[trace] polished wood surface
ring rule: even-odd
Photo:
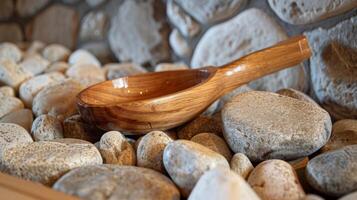
[[[277,44],[271,47],[253,53],[220,67],[207,67],[199,69],[183,70],[148,73],[103,82],[92,86],[82,91],[77,97],[77,103],[81,116],[85,121],[105,130],[116,130],[123,131],[128,134],[141,134],[146,133],[152,130],[166,130],[180,125],[192,119],[201,113],[213,102],[226,93],[241,85],[261,77],[298,64],[304,60],[309,58],[311,54],[307,39],[303,36],[298,36]]]

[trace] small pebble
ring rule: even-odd
[[[68,58],[70,54],[70,50],[62,45],[58,44],[51,44],[49,45],[43,49],[42,54],[42,56],[46,59],[51,63],[59,61],[66,61]]]
[[[92,54],[88,51],[83,49],[79,49],[75,51],[69,56],[68,63],[71,65],[78,65],[85,64],[94,65],[98,67],[102,66],[101,65],[97,58]]]
[[[21,100],[15,97],[7,96],[2,96],[4,97],[0,97],[0,118],[1,118],[10,113],[24,108],[24,105]]]
[[[49,65],[49,66],[45,71],[45,73],[55,72],[59,72],[65,74],[65,73],[69,67],[69,64],[65,62],[61,61],[59,62],[55,62]]]
[[[14,97],[15,95],[15,91],[12,87],[8,86],[1,86],[0,89],[0,97],[3,96],[10,96]]]
[[[31,74],[23,69],[13,61],[12,60],[8,60],[4,59],[6,60],[0,60],[0,84],[4,84],[16,89],[20,86],[21,83],[32,76]]]
[[[24,128],[29,132],[31,132],[31,128],[33,120],[33,114],[31,110],[27,109],[21,109],[11,112],[4,116],[0,119],[0,123],[13,123],[19,125]]]
[[[245,179],[247,179],[249,175],[254,168],[248,157],[241,153],[236,153],[232,158],[230,161],[230,164],[231,170]]]
[[[227,160],[228,161],[230,161],[232,157],[232,154],[228,146],[224,140],[220,137],[212,133],[201,133],[196,135],[191,138],[191,141],[202,145],[224,156]]]
[[[20,49],[14,44],[6,42],[0,44],[0,60],[10,60],[14,62],[15,63],[20,61],[22,57],[22,53]]]
[[[56,118],[50,115],[39,115],[34,121],[32,125],[31,132],[32,135],[35,141],[47,141],[56,139],[63,138],[63,130],[61,122]]]
[[[75,64],[70,67],[66,72],[66,75],[71,78],[78,81],[79,82],[84,86],[88,87],[89,86],[106,80],[105,78],[104,71],[96,65],[90,64],[84,64],[78,63],[80,64]]]
[[[105,71],[106,77],[109,80],[111,80],[123,77],[128,76],[145,73],[147,72],[147,70],[139,65],[134,63],[109,63],[104,66],[103,69]]]
[[[178,132],[178,138],[183,139],[189,140],[194,136],[200,133],[213,133],[218,135],[222,135],[222,125],[219,119],[217,118],[205,116],[199,116],[193,120],[182,127]]]
[[[34,55],[28,56],[20,63],[19,62],[19,67],[20,67],[29,73],[33,76],[43,73],[47,68],[49,64],[49,62],[45,59],[41,57],[41,56],[37,54],[32,54]]]

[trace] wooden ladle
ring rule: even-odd
[[[78,94],[77,99],[78,108],[83,120],[105,130],[117,130],[126,132],[128,134],[139,134],[146,133],[153,130],[166,130],[180,125],[192,119],[201,113],[212,103],[224,94],[248,82],[277,71],[297,64],[310,57],[311,53],[307,40],[304,36],[297,36],[270,47],[253,53],[220,67],[208,67],[197,69],[168,71],[149,73],[115,79],[103,82],[92,86],[84,90]]]

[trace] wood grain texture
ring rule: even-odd
[[[150,73],[121,78],[100,83],[83,90],[77,97],[77,103],[81,116],[85,121],[105,130],[118,130],[133,134],[142,134],[154,130],[166,130],[180,125],[192,119],[201,113],[213,102],[221,96],[239,86],[261,77],[298,64],[304,60],[309,58],[311,54],[307,39],[303,36],[298,36],[282,42],[269,48],[264,49],[253,53],[220,67],[209,67],[192,70],[181,70]]]

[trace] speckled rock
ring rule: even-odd
[[[34,97],[43,89],[47,86],[53,85],[56,84],[65,79],[64,75],[58,72],[52,72],[54,73],[43,74],[32,78],[28,80],[27,80],[20,85],[19,92],[19,96],[26,106],[26,107],[31,108]]]
[[[231,149],[235,152],[241,152],[248,156],[251,161],[255,162],[274,158],[291,160],[312,154],[325,145],[329,138],[331,133],[331,119],[327,112],[314,104],[269,92],[255,91],[243,93],[235,97],[228,103],[224,107],[222,111],[222,118],[224,130],[224,136]]]
[[[237,11],[245,5],[246,1],[247,0],[221,0],[211,1],[199,0],[193,1],[179,0],[175,0],[181,7],[198,21],[201,23],[214,23],[219,21],[230,17],[237,13]]]
[[[78,114],[66,118],[63,122],[64,134],[65,139],[66,138],[74,138],[88,141],[93,142],[97,141],[100,139],[100,135],[97,135],[95,131],[91,125],[86,123],[82,121],[81,116]]]
[[[341,196],[347,194],[356,190],[357,188],[357,144],[344,147],[337,150],[327,152],[319,155],[310,160],[306,168],[306,176],[309,183],[312,187],[321,192],[328,195],[335,196]]]
[[[31,74],[23,69],[13,61],[11,60],[6,59],[2,60],[0,58],[0,84],[4,84],[12,87],[16,89],[17,89],[22,82],[31,77]]]
[[[268,0],[270,6],[275,13],[284,21],[295,25],[312,23],[320,21],[327,18],[335,16],[357,7],[357,2],[353,0],[326,0],[322,2],[321,1],[301,0]]]
[[[108,20],[106,15],[104,12],[98,11],[100,12],[90,12],[83,17],[81,24],[80,30],[80,34],[79,36],[81,40],[95,40],[102,39],[105,37],[107,24]]]
[[[1,86],[0,89],[0,96],[13,96],[11,97],[15,96],[15,91],[12,87],[8,86]]]
[[[189,69],[189,68],[186,64],[182,63],[162,63],[158,64],[155,68],[156,73],[157,72],[164,71],[179,70],[184,69]]]
[[[1,97],[0,98],[0,118],[1,118],[6,115],[17,110],[23,109],[24,108],[24,104],[18,98],[9,96],[3,96]]]
[[[216,168],[211,170],[204,173],[199,180],[195,186],[188,199],[189,200],[219,200],[217,199],[232,200],[241,199],[258,200],[260,199],[254,191],[244,179],[232,171],[228,169],[222,168]]]
[[[298,200],[303,198],[306,195],[301,186],[294,170],[290,164],[282,160],[268,160],[259,164],[251,173],[248,179],[248,182],[255,191],[260,197],[262,199],[277,200],[281,199],[288,200]]]
[[[145,73],[148,71],[139,65],[132,63],[109,63],[111,64],[106,64],[103,68],[106,74],[106,76],[108,80],[112,80],[118,78],[126,76],[134,75],[138,74]]]
[[[218,135],[222,135],[222,125],[220,119],[215,117],[201,116],[199,116],[193,120],[182,127],[178,132],[178,138],[190,140],[192,137],[200,133],[213,133]]]
[[[240,86],[232,91],[226,94],[219,99],[220,100],[219,102],[219,106],[218,104],[217,110],[221,110],[225,104],[231,100],[231,99],[239,94],[246,92],[252,91],[252,89],[247,85],[243,85],[241,86]]]
[[[51,44],[49,45],[43,49],[42,54],[42,56],[50,62],[53,63],[53,62],[62,61],[67,61],[67,60],[70,55],[70,50],[67,48],[59,44]]]
[[[144,136],[142,138],[138,144],[137,151],[137,165],[141,167],[149,168],[160,172],[164,174],[165,170],[163,163],[163,153],[165,148],[169,143],[173,141],[170,137],[163,132],[161,131],[153,131],[148,133]]]
[[[120,132],[116,131],[111,131],[104,133],[100,140],[98,146],[103,159],[105,164],[127,165],[135,165],[136,163],[136,158],[135,151],[133,147]]]
[[[59,179],[53,186],[54,189],[69,194],[80,197],[81,199],[90,200],[105,200],[110,199],[133,200],[139,199],[154,200],[164,200],[168,199],[173,200],[180,200],[180,194],[177,188],[167,177],[153,170],[138,167],[130,166],[106,165],[97,165],[95,166],[91,166],[78,168],[71,171]]]
[[[40,55],[36,54],[32,54],[31,56],[26,56],[26,58],[20,63],[19,64],[20,67],[34,76],[40,74],[44,72],[47,67],[48,67],[49,63],[46,59],[42,58]]]
[[[241,153],[236,153],[232,158],[230,161],[230,164],[231,170],[245,179],[247,179],[249,175],[254,168],[252,164],[247,156]]]
[[[86,87],[106,80],[105,77],[104,71],[96,65],[90,64],[74,64],[76,65],[72,65],[66,72],[66,75],[69,77],[74,79],[81,83],[81,85],[85,86]]]
[[[164,151],[163,158],[164,165],[166,170],[172,179],[180,189],[183,196],[187,197],[197,182],[204,172],[217,167],[221,167],[229,169],[229,165],[226,159],[221,155],[199,144],[190,141],[184,140],[176,140],[176,141],[169,143],[166,147]]]
[[[24,128],[29,132],[31,131],[31,128],[33,120],[33,114],[31,110],[27,109],[21,109],[11,112],[4,116],[0,119],[0,123],[13,123],[19,125]]]
[[[3,156],[4,152],[11,148],[15,147],[20,146],[26,145],[33,142],[33,141],[29,133],[22,127],[16,124],[10,123],[0,123],[0,169],[3,170]]]
[[[169,37],[169,42],[172,49],[175,53],[177,56],[181,57],[186,58],[190,56],[192,52],[192,50],[189,44],[177,29],[173,29]]]
[[[316,102],[307,95],[302,92],[299,91],[291,88],[283,88],[285,89],[281,89],[275,92],[278,94],[290,97],[304,101],[317,105],[319,105]]]
[[[353,200],[357,199],[357,191],[352,193],[351,193],[340,198],[337,200]]]
[[[357,25],[357,16],[355,16],[338,24],[334,27],[328,30],[319,28],[311,32],[306,33],[312,52],[312,56],[310,59],[310,68],[312,87],[312,92],[317,99],[321,106],[327,110],[334,119],[357,118],[357,69],[355,66],[357,55],[356,51],[357,47],[357,29],[355,28]]]
[[[49,141],[44,141],[34,142],[27,145],[13,148],[6,150],[3,154],[3,159],[4,171],[12,175],[47,185],[51,185],[60,177],[72,169],[83,166],[89,165],[102,164],[102,159],[99,152],[93,144],[80,140],[65,138],[67,139],[60,139]]]
[[[55,72],[59,72],[65,74],[65,73],[69,67],[69,64],[66,62],[61,61],[59,62],[55,62],[50,65],[49,66],[45,71],[45,73]]]
[[[61,122],[56,118],[50,115],[39,115],[34,121],[32,125],[31,132],[32,135],[35,141],[47,141],[56,139],[63,138],[63,130]]]
[[[50,0],[17,0],[16,3],[16,10],[19,15],[19,16],[24,17],[30,16],[34,14],[39,10],[45,6],[49,1]]]
[[[220,137],[215,134],[211,133],[201,133],[196,135],[191,138],[191,141],[202,145],[224,156],[227,160],[228,161],[230,161],[232,157],[232,154],[229,148],[224,140]]]
[[[101,65],[97,58],[89,52],[87,50],[81,49],[77,49],[79,50],[74,51],[70,56],[68,60],[68,62],[70,65],[81,64],[85,64],[94,65],[100,67]]]
[[[59,119],[62,120],[69,116],[73,115],[77,112],[76,107],[76,96],[83,88],[78,82],[70,79],[68,79],[56,84],[46,87],[39,92],[35,97],[33,101],[33,105],[32,109],[35,115],[38,116],[44,114],[49,114],[55,116]]]
[[[343,119],[345,120],[340,120],[334,123],[332,127],[332,131],[330,140],[327,143],[321,150],[323,152],[329,151],[331,150],[335,150],[343,147],[349,145],[357,144],[357,120],[349,119]]]
[[[6,42],[2,43],[0,43],[0,60],[10,60],[16,63],[20,61],[22,57],[22,53],[20,49],[14,44]]]
[[[252,8],[246,10],[229,20],[212,27],[202,36],[196,47],[191,60],[191,65],[193,68],[197,68],[205,66],[219,66],[227,63],[253,52],[273,45],[288,38],[287,34],[284,31],[271,17],[259,9]],[[288,87],[300,90],[306,89],[307,85],[307,79],[302,65],[298,65],[298,66],[280,71],[251,82],[248,84],[252,89],[261,90],[275,91],[282,88],[288,88]],[[233,33],[240,33],[238,34],[231,34]]]

